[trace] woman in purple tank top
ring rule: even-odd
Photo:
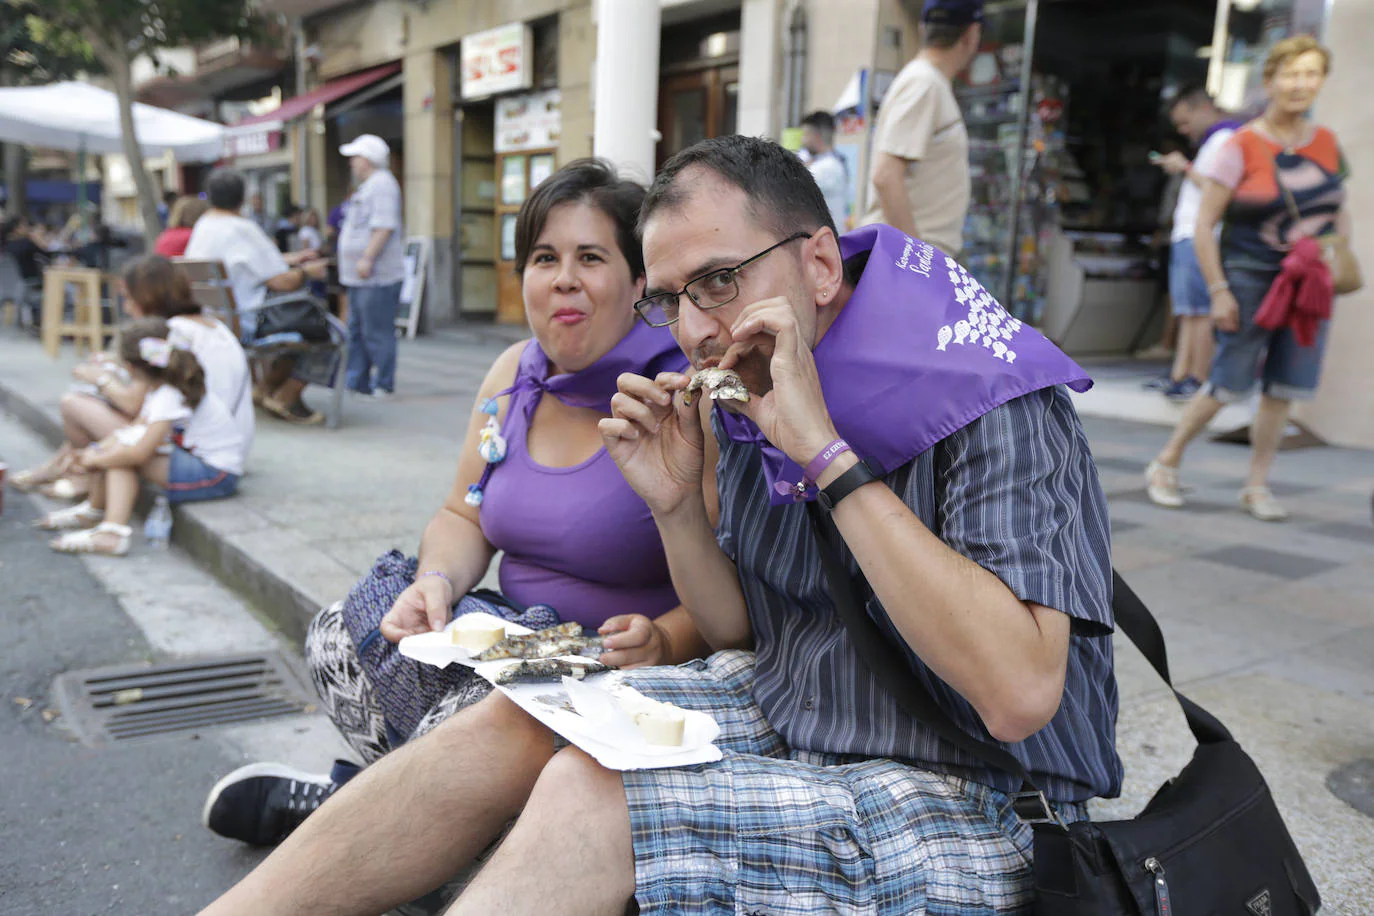
[[[394,645],[404,636],[442,628],[452,618],[454,606],[477,585],[499,550],[501,593],[536,625],[552,623],[549,606],[561,617],[595,629],[606,638],[602,662],[620,667],[682,663],[709,652],[675,593],[656,525],[605,450],[597,423],[608,415],[619,375],[682,371],[688,362],[669,332],[638,321],[632,304],[644,287],[644,266],[634,227],[644,190],[598,160],[572,162],[536,188],[521,210],[516,229],[516,262],[533,339],[510,347],[487,372],[468,425],[451,494],[424,530],[417,565],[393,551],[343,601],[319,612],[306,637],[307,661],[325,709],[366,764],[487,696],[489,686],[460,665],[438,670],[401,656]],[[206,826],[222,835],[259,845],[276,844],[358,768],[338,765],[332,774],[311,774],[260,762],[231,773],[212,789],[203,814]],[[485,721],[517,722],[503,706],[515,707],[498,694],[483,704]],[[715,507],[714,481],[708,475],[707,505]]]
[[[562,617],[599,630],[607,639],[606,663],[624,666],[689,660],[703,648],[671,585],[663,549],[647,506],[629,487],[604,449],[597,423],[608,414],[619,374],[678,370],[687,363],[672,337],[638,321],[631,306],[643,283],[642,258],[632,225],[643,192],[597,162],[573,163],[536,191],[521,213],[516,232],[516,262],[533,339],[511,346],[493,365],[479,391],[449,498],[425,530],[415,584],[400,596],[380,627],[389,641],[446,625],[454,601],[480,581],[496,551],[502,551],[500,579],[503,595],[519,605],[550,604]],[[484,430],[490,424],[498,428],[506,451],[499,463],[488,463],[480,452]]]

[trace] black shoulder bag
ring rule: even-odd
[[[1319,895],[1258,769],[1220,721],[1185,696],[1173,691],[1199,744],[1191,761],[1178,775],[1164,784],[1136,818],[1132,820],[1064,825],[1018,760],[998,745],[975,738],[954,724],[912,673],[899,651],[888,641],[864,609],[867,582],[850,576],[841,558],[841,536],[829,515],[814,501],[808,505],[836,609],[864,663],[904,710],[955,746],[1022,781],[1022,788],[1012,796],[1016,812],[1034,831],[1033,872],[1036,916],[1312,916],[1320,905]],[[1166,682],[1171,684],[1162,634],[1148,609],[1115,571],[1113,609],[1116,622]]]
[[[269,296],[259,310],[254,337],[260,339],[283,333],[299,333],[304,342],[313,343],[329,341],[330,335],[327,310],[321,301],[306,290],[299,290],[291,292]]]

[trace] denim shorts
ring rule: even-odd
[[[1244,400],[1260,384],[1265,395],[1284,400],[1309,400],[1315,395],[1330,321],[1320,322],[1314,346],[1301,347],[1289,327],[1271,330],[1257,326],[1255,317],[1265,296],[1278,273],[1277,269],[1261,270],[1227,264],[1224,272],[1239,306],[1239,330],[1235,332],[1216,332],[1217,345],[1207,386],[1208,392],[1220,402],[1229,403]]]
[[[180,446],[173,445],[169,460],[167,493],[169,504],[203,501],[231,496],[236,492],[239,476],[213,467]]]
[[[1172,303],[1172,314],[1177,317],[1204,316],[1210,314],[1210,296],[1194,250],[1192,238],[1172,242],[1170,250],[1169,277],[1169,290]]]
[[[258,310],[240,310],[237,314],[239,325],[239,335],[241,344],[247,346],[254,342],[258,320]]]

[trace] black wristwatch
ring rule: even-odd
[[[866,462],[860,461],[844,472],[818,493],[818,502],[827,511],[832,511],[839,502],[855,490],[868,483],[881,479]]]

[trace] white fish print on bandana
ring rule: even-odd
[[[956,300],[968,308],[968,317],[939,329],[936,336],[937,350],[946,351],[949,344],[969,347],[980,345],[992,357],[1014,364],[1017,354],[1009,345],[1023,327],[1023,323],[1009,314],[1003,307],[980,283],[952,258],[945,256],[945,263]]]

